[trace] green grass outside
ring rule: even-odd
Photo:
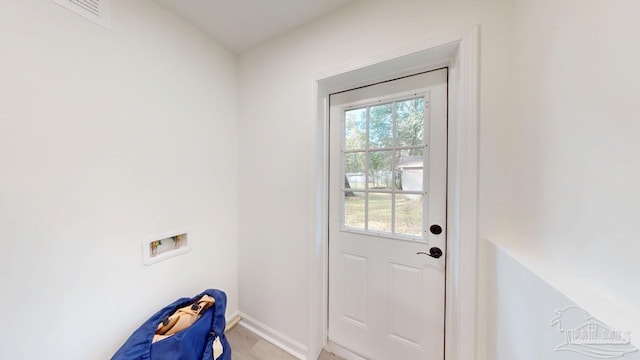
[[[398,193],[396,196],[396,225],[395,233],[405,235],[418,236],[422,236],[422,204],[420,199],[409,198]],[[369,225],[368,230],[372,231],[391,232],[392,202],[392,194],[369,193]],[[352,228],[361,229],[365,229],[365,201],[364,194],[360,193],[355,193],[358,195],[345,197],[345,225]]]

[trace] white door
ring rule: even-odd
[[[447,68],[333,95],[330,99],[329,260],[329,341],[367,359],[442,360],[444,355],[446,224],[447,120]]]

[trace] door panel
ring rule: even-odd
[[[419,267],[395,263],[390,263],[391,283],[390,289],[391,305],[390,303],[391,315],[391,336],[403,340],[412,345],[419,346],[420,336],[420,323],[414,320],[419,318],[421,313],[421,304],[424,300],[420,293],[421,284],[422,284],[421,268]]]
[[[343,253],[344,273],[343,272],[344,283],[343,294],[344,298],[343,305],[344,303],[343,317],[364,328],[367,328],[367,288],[368,278],[367,273],[368,263],[367,258],[353,254]]]
[[[447,69],[435,71],[331,96],[330,130],[329,269],[329,340],[367,359],[439,360],[444,358],[444,305],[446,242],[446,199]],[[428,253],[433,246],[441,249],[444,255],[438,259],[416,253]],[[428,228],[435,223],[443,228],[440,234],[432,234]]]

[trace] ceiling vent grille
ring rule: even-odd
[[[84,17],[106,28],[110,28],[110,0],[54,0],[54,2],[70,10],[75,13]]]

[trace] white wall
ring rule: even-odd
[[[0,343],[5,359],[108,359],[135,328],[159,308],[181,296],[192,295],[210,286],[225,289],[230,297],[228,313],[237,311],[237,108],[236,91],[237,59],[184,21],[148,0],[114,0],[112,6],[112,27],[110,31],[89,22],[48,0],[0,1],[0,228],[2,232],[0,255]],[[141,261],[141,241],[148,237],[187,228],[192,252],[146,268]]]
[[[509,143],[511,5],[509,1],[426,1],[422,0],[384,1],[367,0],[360,2],[291,33],[242,56],[240,60],[240,163],[240,191],[239,270],[240,308],[244,313],[303,344],[307,343],[308,250],[315,236],[314,209],[316,205],[315,180],[317,126],[312,107],[315,100],[312,92],[314,74],[435,37],[444,33],[463,30],[474,24],[481,24],[481,86],[480,235],[509,228],[509,152],[505,150]]]
[[[491,320],[485,330],[491,334],[487,347],[487,359],[496,360],[584,360],[597,358],[575,352],[575,350],[588,350],[575,345],[563,347],[561,351],[556,351],[557,347],[567,343],[566,336],[561,330],[575,329],[588,323],[584,313],[577,309],[572,309],[562,313],[561,319],[562,329],[556,325],[552,326],[552,321],[558,314],[555,312],[576,304],[544,280],[536,275],[536,259],[531,259],[528,252],[506,250],[493,244],[489,244],[487,254],[488,265],[487,269],[492,280],[488,286],[489,305],[485,311],[489,312]],[[608,348],[615,351],[633,350],[633,345],[615,345]],[[631,360],[640,360],[640,352],[635,351],[626,355],[620,359]],[[528,268],[524,263],[534,266]]]
[[[632,330],[636,338],[640,336],[640,313],[636,310],[640,299],[639,273],[640,235],[637,218],[640,213],[640,156],[638,96],[640,92],[640,45],[640,2],[625,0],[600,1],[596,0],[516,0],[514,11],[514,58],[513,63],[515,144],[514,181],[513,185],[515,222],[513,240],[530,251],[548,257],[559,274],[569,276],[573,281],[559,282],[561,286],[580,286],[591,289],[586,296],[576,296],[572,299],[615,326]]]

